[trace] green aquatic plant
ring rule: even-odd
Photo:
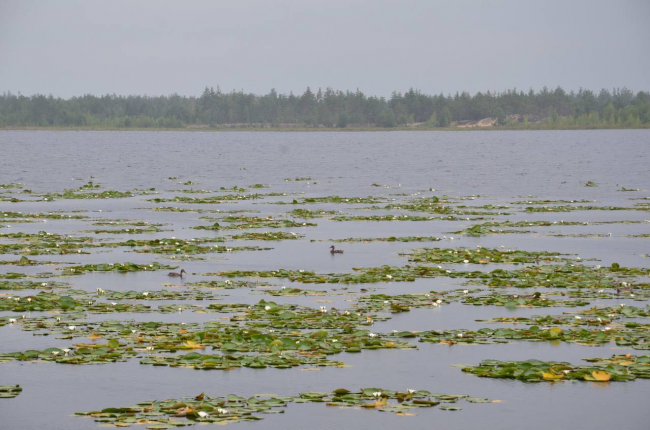
[[[460,401],[471,403],[490,403],[489,399],[471,397],[466,395],[455,395],[431,392],[424,390],[409,389],[402,391],[393,391],[380,388],[363,388],[357,391],[340,388],[330,392],[317,392],[313,391],[302,393],[297,396],[280,396],[273,394],[257,394],[247,398],[231,394],[216,397],[207,395],[203,392],[198,395],[176,399],[145,401],[133,406],[110,408],[94,411],[76,413],[75,415],[89,417],[104,426],[126,427],[142,423],[149,428],[170,428],[198,424],[227,424],[236,422],[262,420],[261,414],[284,412],[284,408],[291,403],[321,403],[326,406],[344,408],[355,407],[365,410],[373,410],[405,415],[412,409],[431,408],[443,403],[455,404]],[[439,410],[461,410],[458,406],[440,406]]]
[[[8,385],[4,386],[0,386],[0,399],[14,398],[18,396],[22,391],[23,389],[18,385]]]
[[[42,213],[28,213],[9,211],[0,211],[0,217],[7,219],[13,219],[12,222],[16,222],[15,219],[21,219],[25,218],[36,219],[51,219],[55,220],[70,219],[85,219],[89,218],[88,216],[76,215],[70,215],[52,212]]]
[[[415,249],[399,255],[407,255],[409,262],[424,263],[449,264],[479,264],[528,263],[551,262],[568,261],[568,259],[559,257],[562,254],[555,252],[534,252],[518,250],[503,250],[478,247],[476,249],[460,248],[429,248]]]
[[[598,382],[619,381],[632,381],[638,378],[650,379],[650,355],[636,356],[627,353],[626,355],[615,355],[607,359],[603,358],[585,359],[593,365],[585,366],[576,366],[566,362],[546,362],[538,360],[514,361],[484,360],[477,366],[463,366],[462,371],[481,377],[507,379],[515,379],[526,382],[559,381],[594,381]]]
[[[415,333],[409,332],[399,332],[392,335],[396,337],[417,337],[420,342],[440,343],[445,345],[462,344],[478,344],[507,343],[511,341],[542,341],[576,343],[582,345],[602,345],[612,342],[619,346],[629,347],[642,350],[650,349],[650,341],[646,338],[650,332],[650,326],[639,326],[626,328],[606,326],[602,328],[598,327],[545,328],[534,326],[526,328],[483,328],[476,330],[468,330],[462,329],[437,331],[433,330]]]
[[[244,200],[255,200],[262,199],[269,197],[286,196],[286,193],[267,193],[263,194],[257,193],[251,194],[229,194],[207,197],[196,197],[176,196],[172,198],[158,198],[148,199],[148,201],[159,203],[175,202],[178,203],[207,204],[217,204],[223,202],[228,202]]]
[[[83,232],[87,233],[98,234],[133,234],[156,233],[166,231],[171,231],[169,230],[162,229],[154,225],[150,225],[145,228],[132,227],[134,228],[116,229],[102,229],[84,230]]]
[[[398,237],[392,236],[390,237],[364,238],[329,239],[327,240],[319,240],[319,241],[323,242],[346,243],[353,243],[388,242],[430,242],[439,241],[444,240],[438,237],[428,236],[412,236]],[[318,240],[311,240],[313,242]]]
[[[286,228],[309,227],[314,227],[318,224],[310,223],[300,223],[290,220],[278,220],[267,218],[245,217],[226,217],[221,220],[222,222],[226,222],[230,224],[221,224],[218,222],[208,226],[196,226],[191,228],[201,230],[239,230],[246,229],[269,228]]]
[[[170,266],[155,262],[148,264],[139,264],[127,262],[125,263],[111,263],[89,264],[77,266],[64,267],[62,274],[65,275],[78,275],[89,272],[115,272],[122,273],[144,271],[169,270],[177,268],[177,266]]]
[[[590,305],[588,301],[579,299],[577,300],[555,300],[548,298],[548,295],[538,292],[528,295],[519,295],[517,294],[509,295],[493,293],[487,295],[477,296],[468,296],[462,300],[462,304],[478,306],[503,306],[508,308],[525,307],[576,307]]]
[[[52,201],[66,199],[119,199],[156,194],[155,189],[143,190],[134,189],[136,190],[122,192],[113,190],[99,191],[86,191],[86,189],[73,190],[69,189],[59,193],[49,193],[40,195],[43,201],[51,202]]]
[[[558,206],[529,207],[524,208],[525,212],[560,212],[583,211],[603,210],[608,211],[614,211],[637,210],[646,211],[650,209],[643,207],[630,207],[608,206],[579,206],[562,205]]]
[[[296,233],[290,232],[281,232],[266,232],[262,233],[256,232],[248,232],[237,235],[232,236],[232,240],[250,240],[269,241],[292,240],[296,240],[300,239],[304,237],[304,235],[300,235]]]
[[[6,362],[11,360],[37,362],[52,362],[60,364],[72,364],[76,365],[97,364],[106,364],[126,361],[138,354],[132,347],[123,347],[118,340],[113,339],[104,344],[80,344],[75,347],[63,348],[50,348],[43,350],[27,350],[22,352],[4,353],[0,353],[0,362]]]
[[[307,209],[301,208],[296,208],[286,214],[296,218],[306,219],[321,218],[327,216],[334,215],[338,212],[334,211],[327,211],[323,210],[313,211]]]
[[[432,221],[437,220],[454,221],[465,220],[454,216],[437,217],[429,216],[407,215],[397,214],[390,215],[371,215],[363,216],[341,215],[335,216],[331,218],[334,221]]]
[[[47,282],[25,281],[0,281],[0,290],[27,290],[31,289],[40,290],[63,289],[70,288],[70,284],[66,283],[49,281]]]

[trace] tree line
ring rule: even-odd
[[[394,92],[390,98],[369,96],[361,91],[340,91],[329,88],[315,92],[308,88],[301,95],[277,93],[274,89],[264,96],[241,91],[223,92],[218,88],[206,88],[200,96],[151,96],[85,95],[66,99],[40,94],[28,96],[6,92],[0,95],[0,127],[94,127],[127,128],[240,127],[286,127],[290,126],[311,127],[394,127],[412,125],[432,127],[448,127],[491,117],[495,126],[525,126],[529,124],[540,124],[552,126],[616,126],[627,127],[646,126],[650,124],[650,93],[641,91],[636,93],[626,88],[603,89],[599,92],[583,89],[568,92],[559,87],[553,90],[546,87],[537,92],[512,90],[501,92],[488,92],[429,95],[413,89],[403,93]]]

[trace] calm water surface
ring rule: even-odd
[[[351,197],[383,196],[400,200],[413,194],[463,197],[478,196],[467,205],[506,205],[526,199],[589,199],[594,205],[631,206],[650,196],[650,131],[625,131],[306,133],[60,132],[0,132],[0,184],[19,183],[36,192],[60,191],[81,186],[91,180],[110,190],[157,189],[160,198],[178,195],[201,197],[205,194],[183,194],[172,190],[193,188],[211,190],[262,183],[272,187],[253,191],[284,193],[288,196],[211,205],[148,202],[146,197],[98,200],[59,200],[52,202],[0,203],[0,210],[30,212],[82,210],[94,218],[142,220],[165,223],[164,232],[141,235],[97,235],[109,239],[219,236],[219,232],[191,230],[191,226],[211,224],[199,217],[213,214],[156,212],[154,206],[257,211],[254,216],[280,216],[294,207],[272,203],[306,197],[335,195]],[[650,429],[650,380],[605,384],[580,383],[534,384],[477,378],[449,365],[457,363],[477,363],[483,359],[522,360],[532,358],[580,363],[581,358],[610,356],[615,353],[643,353],[632,349],[522,342],[499,345],[453,346],[418,344],[418,350],[378,350],[340,356],[351,368],[312,371],[245,368],[226,372],[143,366],[136,360],[103,366],[68,366],[51,363],[8,362],[0,364],[0,384],[20,384],[25,390],[17,398],[0,401],[0,429],[98,429],[92,420],[70,416],[75,412],[201,393],[251,395],[259,392],[292,395],[302,392],[373,386],[403,390],[415,388],[504,400],[496,404],[461,404],[463,411],[418,410],[416,417],[399,417],[392,414],[327,408],[318,404],[289,405],[284,414],[263,416],[265,421],[231,424],[237,428],[332,429],[360,427],[378,429],[586,429]],[[563,213],[512,213],[507,220],[589,221],[588,225],[535,228],[535,233],[468,237],[450,234],[481,221],[371,222],[338,222],[323,218],[314,220],[319,226],[284,229],[306,235],[303,240],[279,242],[236,241],[233,246],[270,246],[270,251],[207,255],[206,260],[182,263],[188,272],[202,273],[229,270],[307,269],[325,273],[350,272],[353,268],[408,264],[401,252],[418,247],[500,247],[564,252],[601,260],[597,263],[642,267],[649,266],[650,240],[626,236],[650,233],[649,223],[591,225],[596,221],[650,220],[649,211],[578,211]],[[527,316],[575,310],[566,308],[516,309],[465,306],[456,303],[439,309],[417,309],[376,325],[377,332],[484,327],[474,320],[503,316]],[[78,289],[157,290],[170,280],[163,271],[127,274],[89,274],[66,280]],[[81,263],[171,261],[160,256],[100,248],[89,255],[41,256],[34,259]],[[69,341],[37,336],[13,326],[0,327],[0,352],[70,345]],[[361,237],[416,236],[455,236],[455,240],[431,243],[341,243],[345,255],[330,256],[328,239]],[[1,227],[0,232],[46,232],[78,235],[93,227],[90,222],[49,220]],[[461,288],[463,280],[439,278],[406,283],[372,284],[380,293],[395,294]],[[167,315],[145,314],[90,315],[91,320],[112,319],[199,322],[217,320],[224,315],[187,313]],[[348,296],[332,295],[328,297],[273,298],[277,302],[307,305],[349,306]],[[258,290],[239,289],[215,292],[224,302],[253,303],[268,297]],[[349,215],[402,213],[406,211],[358,210],[371,205],[305,205],[309,209],[340,210]],[[274,284],[339,292],[344,285],[308,285],[275,279]],[[53,271],[51,267],[21,268],[0,265],[0,273]],[[612,237],[557,237],[550,234],[608,234]],[[639,192],[620,192],[621,187],[643,189]],[[0,255],[0,260],[16,259],[16,255]],[[610,305],[612,301],[593,301],[598,306]],[[312,178],[307,181],[284,181],[289,178]],[[362,285],[352,285],[348,290],[357,293]],[[178,184],[190,180],[197,184],[190,187]],[[591,179],[598,187],[583,187]],[[500,266],[485,266],[475,270],[490,270]]]

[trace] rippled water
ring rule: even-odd
[[[20,182],[33,191],[55,191],[78,187],[91,179],[115,191],[155,187],[164,196],[181,195],[167,190],[183,188],[178,182],[192,180],[200,190],[265,183],[273,186],[260,192],[284,192],[288,197],[193,207],[259,211],[259,216],[277,216],[293,208],[269,203],[313,196],[389,196],[434,190],[436,195],[462,196],[479,195],[480,204],[503,204],[527,198],[596,200],[598,205],[632,206],[631,197],[648,197],[650,192],[623,193],[620,187],[650,189],[650,132],[644,130],[614,131],[312,133],[52,132],[0,132],[0,184]],[[75,412],[201,393],[247,395],[272,392],[283,395],[348,387],[378,386],[390,389],[416,388],[505,400],[501,403],[463,405],[463,411],[418,410],[415,418],[366,411],[331,409],[318,404],[290,405],[284,414],[263,416],[265,421],[233,424],[237,428],[331,429],[360,427],[370,428],[455,429],[648,429],[650,380],[605,384],[580,383],[534,384],[477,378],[449,365],[456,363],[476,363],[485,358],[516,360],[533,358],[580,363],[580,359],[635,351],[631,349],[525,342],[500,345],[453,346],[418,344],[418,350],[375,350],[339,357],[353,367],[312,371],[245,368],[226,372],[143,366],[136,360],[103,366],[69,366],[46,363],[9,362],[0,364],[0,385],[19,383],[25,391],[15,399],[0,400],[0,429],[95,429],[98,425],[89,419],[70,417]],[[624,236],[650,232],[647,224],[624,224],[546,227],[535,234],[455,238],[455,242],[417,243],[343,243],[344,255],[331,256],[323,240],[348,237],[441,236],[474,224],[464,221],[392,222],[338,222],[317,218],[318,227],[291,229],[307,236],[299,241],[273,242],[240,241],[238,245],[272,246],[271,251],[208,255],[207,260],[182,263],[188,272],[202,273],[229,270],[309,269],[319,272],[349,272],[352,268],[407,264],[402,251],[423,246],[510,247],[564,252],[601,260],[603,265],[616,261],[626,266],[648,267],[649,240]],[[219,232],[198,232],[188,227],[207,223],[197,213],[157,213],[148,208],[162,205],[137,199],[77,200],[31,203],[0,202],[0,210],[31,212],[86,210],[94,217],[138,219],[166,223],[166,232],[140,235],[136,238],[212,236]],[[453,304],[442,308],[413,310],[376,325],[376,331],[475,328],[483,326],[474,319],[561,313],[564,308],[514,310]],[[170,280],[164,272],[126,274],[88,274],[70,279],[76,289],[155,290]],[[512,214],[509,219],[604,221],[650,219],[648,211],[579,211],[566,213]],[[70,344],[5,326],[0,328],[0,352]],[[388,295],[458,288],[463,280],[442,278],[373,285]],[[154,255],[102,250],[85,256],[44,256],[37,259],[76,262],[169,261]],[[0,233],[21,231],[77,234],[93,226],[85,221],[54,221],[0,227]],[[220,318],[220,314],[117,314],[90,318],[198,322]],[[255,303],[266,296],[241,289],[215,292],[225,301]],[[545,233],[612,233],[612,238],[557,238]],[[279,298],[274,301],[317,306],[324,297]],[[347,214],[367,214],[341,205],[325,203],[308,209],[344,210]],[[52,269],[1,267],[0,271],[38,272]],[[331,296],[331,306],[347,306],[343,296]],[[310,289],[330,290],[341,285],[309,285]],[[285,182],[285,178],[311,177],[311,181]],[[596,188],[583,187],[589,179],[598,183]],[[0,261],[16,257],[0,254]],[[129,237],[110,235],[115,240]]]

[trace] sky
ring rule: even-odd
[[[66,98],[83,94],[200,95],[206,86],[263,94],[274,88],[279,92],[301,94],[306,87],[364,91],[367,95],[388,96],[394,91],[404,92],[412,87],[426,93],[443,93],[540,89],[544,86],[569,90],[627,87],[635,91],[650,91],[650,0],[501,0],[325,0],[109,0],[0,0],[0,92],[29,94],[42,93]]]

